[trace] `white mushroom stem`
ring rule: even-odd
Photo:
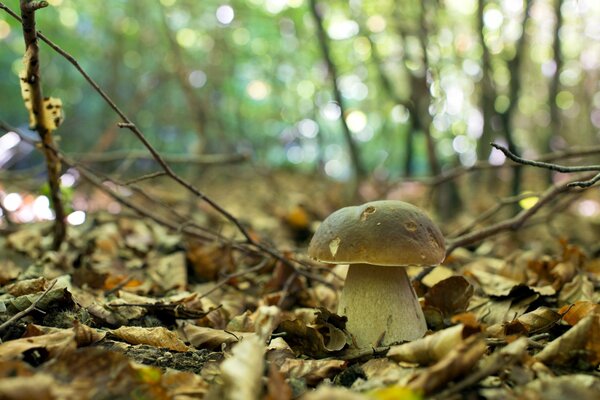
[[[347,329],[353,336],[359,348],[365,348],[378,345],[388,345],[395,342],[415,340],[422,337],[427,329],[424,315],[404,267],[394,267],[364,264],[351,264],[346,278],[338,309],[338,313],[348,318]]]

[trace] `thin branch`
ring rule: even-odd
[[[5,329],[27,315],[34,310],[39,303],[49,292],[56,284],[57,280],[55,278],[50,284],[46,290],[29,306],[25,309],[12,316],[12,317],[0,325],[0,331]]]
[[[225,164],[235,163],[247,161],[251,156],[248,154],[241,153],[239,154],[209,154],[199,155],[177,154],[166,154],[162,155],[163,159],[170,164],[195,164],[202,165]],[[124,160],[122,159],[145,160],[156,161],[151,155],[144,151],[127,150],[125,151],[119,151],[100,153],[71,153],[72,156],[82,158],[81,162],[90,163],[105,163]]]
[[[122,184],[125,186],[128,186],[135,183],[139,183],[139,182],[152,179],[157,177],[164,176],[166,175],[164,171],[160,171],[152,173],[151,173],[126,181]]]
[[[572,187],[572,182],[568,182],[548,188],[531,208],[522,210],[518,214],[511,218],[497,223],[477,231],[465,234],[448,240],[446,248],[446,255],[450,254],[458,247],[474,244],[504,231],[513,231],[517,230],[543,207],[561,194],[574,190],[585,190],[584,188],[576,189]],[[594,176],[583,179],[586,181]]]
[[[539,168],[543,168],[559,172],[567,173],[580,172],[600,171],[600,165],[576,166],[566,166],[550,163],[544,162],[525,159],[518,156],[505,147],[496,143],[490,143],[491,146],[499,150],[508,158],[516,163],[530,166],[534,166]]]
[[[487,210],[482,213],[476,218],[464,227],[453,233],[448,236],[451,237],[457,237],[463,235],[472,230],[476,226],[482,222],[490,218],[497,213],[503,208],[507,205],[513,204],[520,201],[525,198],[535,197],[539,197],[538,195],[531,193],[524,193],[517,196],[508,197],[508,198],[499,199],[495,205],[491,207]]]
[[[250,273],[258,271],[266,266],[268,259],[265,258],[259,263],[251,268],[233,273],[227,275],[218,282],[210,289],[202,294],[201,294],[199,298],[203,298],[207,296],[220,288],[229,282],[231,279],[243,276]]]

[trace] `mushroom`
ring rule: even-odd
[[[417,339],[423,336],[427,329],[424,315],[406,272],[406,266],[432,266],[441,263],[445,256],[444,239],[439,229],[422,210],[405,202],[392,200],[370,202],[359,206],[345,207],[333,213],[322,222],[309,244],[308,252],[310,257],[324,263],[341,264],[350,264],[338,308],[338,313],[347,317],[347,329],[353,335],[357,346],[361,348]]]

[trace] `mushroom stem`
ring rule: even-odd
[[[417,297],[413,289],[404,267],[394,267],[364,264],[350,264],[338,308],[338,313],[348,318],[347,329],[354,337],[356,343],[359,348],[381,345],[388,345],[395,342],[415,340],[422,337],[427,329],[425,318]]]

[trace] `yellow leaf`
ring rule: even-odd
[[[384,388],[374,390],[368,393],[369,398],[380,400],[422,400],[422,396],[418,393],[409,388],[395,385]]]

